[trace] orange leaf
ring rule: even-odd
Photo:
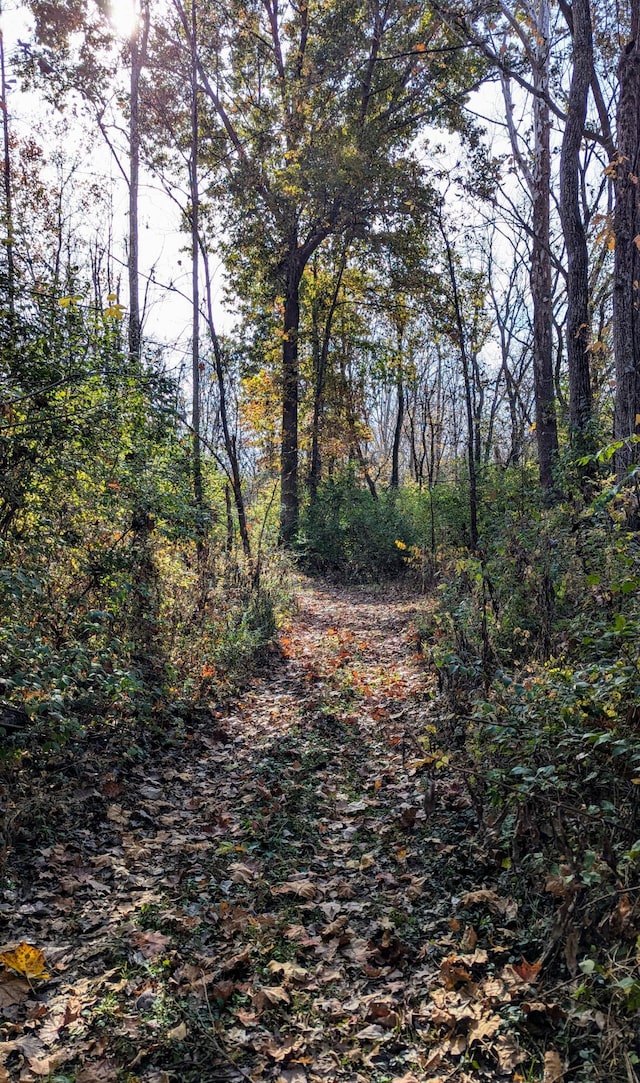
[[[534,983],[537,979],[542,965],[541,961],[530,964],[523,958],[521,964],[513,964],[513,969],[524,982],[529,983]]]
[[[45,979],[50,976],[45,969],[46,964],[43,952],[39,949],[22,941],[13,951],[4,952],[0,954],[0,962],[17,973],[22,975],[28,979],[40,978]]]

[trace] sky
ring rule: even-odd
[[[187,235],[180,230],[180,212],[159,183],[142,165],[141,171],[140,201],[140,237],[141,297],[145,297],[144,332],[146,340],[166,345],[166,362],[171,369],[188,368],[191,332],[191,265]],[[114,255],[120,263],[122,284],[120,300],[126,304],[126,245],[128,210],[128,191],[120,171],[102,137],[86,123],[74,125],[73,136],[64,135],[64,145],[79,161],[78,176],[106,183],[113,211]],[[11,89],[9,97],[10,128],[20,137],[28,137],[37,128],[43,130],[46,150],[56,149],[56,116],[54,110],[33,93],[26,93],[16,84]],[[30,40],[30,18],[19,0],[3,5],[2,23],[8,64],[19,39]],[[123,40],[129,37],[135,25],[136,4],[129,0],[112,0],[112,19],[114,27]],[[473,97],[470,107],[484,117],[499,116],[500,108],[499,94],[494,86],[483,89]],[[223,266],[214,264],[214,290],[216,294],[216,319],[220,330],[230,329],[234,317],[222,304]],[[125,169],[127,154],[126,140],[116,135]],[[458,150],[454,140],[448,140],[451,168]],[[494,124],[493,139],[504,148],[504,138]],[[434,143],[444,143],[442,132],[433,132]],[[96,222],[88,224],[95,234]]]
[[[188,238],[180,229],[180,212],[158,181],[142,165],[140,192],[140,236],[141,302],[145,299],[144,332],[148,340],[166,345],[167,364],[171,369],[179,368],[188,355],[191,335],[191,261],[187,246]],[[122,288],[121,302],[126,303],[126,239],[128,228],[128,191],[119,169],[101,136],[80,121],[62,136],[57,133],[59,114],[36,93],[22,90],[13,76],[8,99],[10,129],[20,140],[35,135],[49,154],[64,145],[65,151],[78,160],[77,176],[87,181],[96,180],[107,185],[113,212],[114,256],[121,266]],[[29,40],[31,36],[31,20],[22,3],[2,4],[1,24],[7,61],[7,77],[12,80],[11,58],[21,40]],[[134,27],[135,6],[127,0],[114,0],[112,7],[113,23],[119,34],[125,39]],[[214,263],[214,289],[221,290],[223,269]],[[217,302],[217,315],[221,328],[228,327],[231,321]],[[126,144],[120,139],[123,162],[126,168]],[[88,229],[96,233],[96,221],[88,223]]]

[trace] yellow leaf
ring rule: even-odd
[[[637,413],[635,416],[635,425],[640,425],[640,413]]]
[[[614,234],[610,233],[607,239],[607,250],[612,251],[615,249],[616,241]]]
[[[22,941],[13,951],[8,951],[0,954],[0,962],[17,973],[29,979],[41,978],[45,979],[50,976],[45,969],[45,960],[43,952],[39,949]]]
[[[113,293],[110,293],[107,297],[107,301],[110,303],[116,302],[118,298],[117,299],[117,294]]]
[[[375,866],[376,862],[375,857],[371,854],[363,854],[360,860],[359,866],[361,872],[371,867]]]

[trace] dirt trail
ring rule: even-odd
[[[48,844],[15,854],[9,864],[10,883],[0,908],[5,946],[25,940],[43,951],[51,978],[25,980],[5,970],[0,985],[0,1005],[6,1018],[0,1055],[0,1081],[49,1078],[60,1083],[201,1083],[243,1079],[303,1083],[512,1079],[524,1055],[496,1008],[526,993],[526,981],[503,965],[517,934],[510,928],[516,908],[487,881],[487,857],[478,845],[474,816],[462,784],[441,769],[434,801],[424,801],[425,780],[435,772],[428,750],[435,737],[425,664],[415,656],[411,622],[418,600],[396,588],[344,589],[302,583],[296,614],[281,636],[282,656],[256,678],[233,712],[187,734],[151,757],[87,757],[75,763],[76,777],[59,778],[37,797],[30,830],[48,834]]]

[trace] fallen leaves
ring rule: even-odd
[[[69,1060],[77,1083],[113,1083],[125,1074],[147,1083],[167,1083],[171,1075],[158,1066],[187,1054],[194,1074],[212,1058],[211,1037],[250,1078],[289,1083],[354,1083],[380,1076],[398,1083],[431,1083],[455,1073],[463,1083],[468,1062],[477,1059],[487,1080],[516,1071],[526,1057],[526,1034],[554,1033],[561,1018],[557,1004],[544,1001],[539,963],[526,961],[514,948],[517,902],[493,889],[469,833],[464,785],[443,770],[442,798],[427,830],[423,791],[416,788],[416,771],[436,768],[430,750],[418,760],[404,758],[411,732],[425,740],[424,675],[406,655],[404,610],[391,599],[388,630],[380,634],[380,599],[360,611],[352,598],[340,608],[332,597],[310,595],[289,634],[283,640],[283,671],[262,679],[224,722],[230,736],[224,750],[207,734],[137,765],[97,764],[84,807],[101,801],[99,826],[69,825],[72,835],[40,852],[30,910],[10,915],[14,934],[46,945],[47,959],[25,940],[7,946],[1,956],[0,1005],[11,1028],[11,1050],[25,1083],[51,1075]],[[558,1062],[546,1056],[545,1083],[560,1082]],[[618,905],[610,921],[631,927],[626,901]],[[363,611],[369,623],[348,633],[343,623],[362,620]],[[476,888],[451,899],[458,884]],[[519,1035],[509,1030],[517,1013]]]

